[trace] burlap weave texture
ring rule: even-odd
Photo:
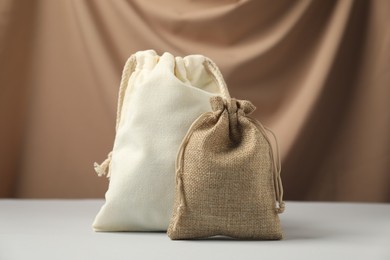
[[[281,203],[280,192],[281,187],[278,186],[276,166],[275,166],[271,144],[264,129],[259,123],[247,116],[256,109],[249,101],[242,101],[234,99],[224,99],[220,97],[211,97],[211,104],[214,112],[205,113],[194,122],[183,141],[176,162],[176,188],[174,209],[168,230],[168,234],[171,239],[189,239],[204,238],[219,235],[228,236],[239,239],[282,239],[282,233],[278,213],[282,210],[277,207],[277,199]]]

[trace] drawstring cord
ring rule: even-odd
[[[128,82],[130,78],[132,71],[134,71],[136,64],[136,57],[137,56],[133,55],[127,60],[122,73],[121,81],[119,90],[118,105],[117,109],[116,126],[116,131],[118,130],[118,126],[119,126],[124,98],[125,93],[128,86]],[[111,175],[109,171],[109,167],[112,159],[112,151],[108,154],[107,158],[100,165],[96,162],[94,163],[94,167],[95,171],[99,177],[106,175],[107,178],[110,178]]]
[[[283,213],[285,209],[285,204],[283,200],[283,187],[281,177],[281,162],[279,152],[279,147],[277,139],[275,134],[269,128],[265,127],[259,122],[256,120],[249,117],[247,117],[250,121],[256,125],[260,132],[262,132],[267,141],[270,145],[271,149],[270,150],[270,155],[271,159],[273,162],[274,173],[273,174],[274,181],[274,185],[276,200],[278,203],[276,210],[278,214]],[[276,146],[276,158],[275,158],[273,149],[270,141],[268,137],[267,132],[271,133],[274,139]]]
[[[283,213],[285,209],[285,204],[283,200],[283,187],[281,177],[281,162],[279,150],[279,145],[276,136],[273,131],[266,127],[264,127],[273,137],[275,141],[276,149],[276,161],[274,160],[273,159],[275,172],[274,177],[274,182],[277,199],[279,206],[277,209],[277,213]],[[272,153],[273,155],[273,150]]]

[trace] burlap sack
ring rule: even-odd
[[[204,238],[219,235],[240,239],[282,239],[282,233],[278,213],[283,212],[284,208],[280,170],[280,164],[275,161],[271,144],[264,127],[255,120],[247,116],[256,109],[250,102],[233,99],[224,99],[220,97],[211,97],[212,112],[204,113],[192,124],[180,147],[176,162],[176,183],[175,204],[168,231],[168,236],[172,239],[189,239]]]

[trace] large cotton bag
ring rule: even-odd
[[[167,230],[174,200],[175,182],[175,159],[180,143],[192,122],[201,114],[211,110],[209,98],[218,95],[225,97],[229,96],[226,86],[218,69],[211,60],[201,55],[192,55],[185,57],[175,57],[169,53],[164,53],[161,57],[153,50],[137,52],[129,58],[124,68],[119,93],[117,115],[116,134],[113,149],[107,160],[100,165],[95,164],[95,170],[100,175],[106,175],[110,178],[109,187],[105,196],[106,200],[96,217],[93,225],[94,231],[163,231]]]

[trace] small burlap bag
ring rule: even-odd
[[[195,239],[221,235],[239,239],[282,239],[282,233],[278,214],[284,211],[282,184],[280,177],[280,165],[278,153],[275,161],[273,150],[265,128],[259,122],[247,116],[256,109],[250,102],[233,99],[225,99],[213,96],[210,100],[213,111],[202,114],[191,126],[180,147],[176,162],[176,187],[174,208],[167,234],[172,239]]]

